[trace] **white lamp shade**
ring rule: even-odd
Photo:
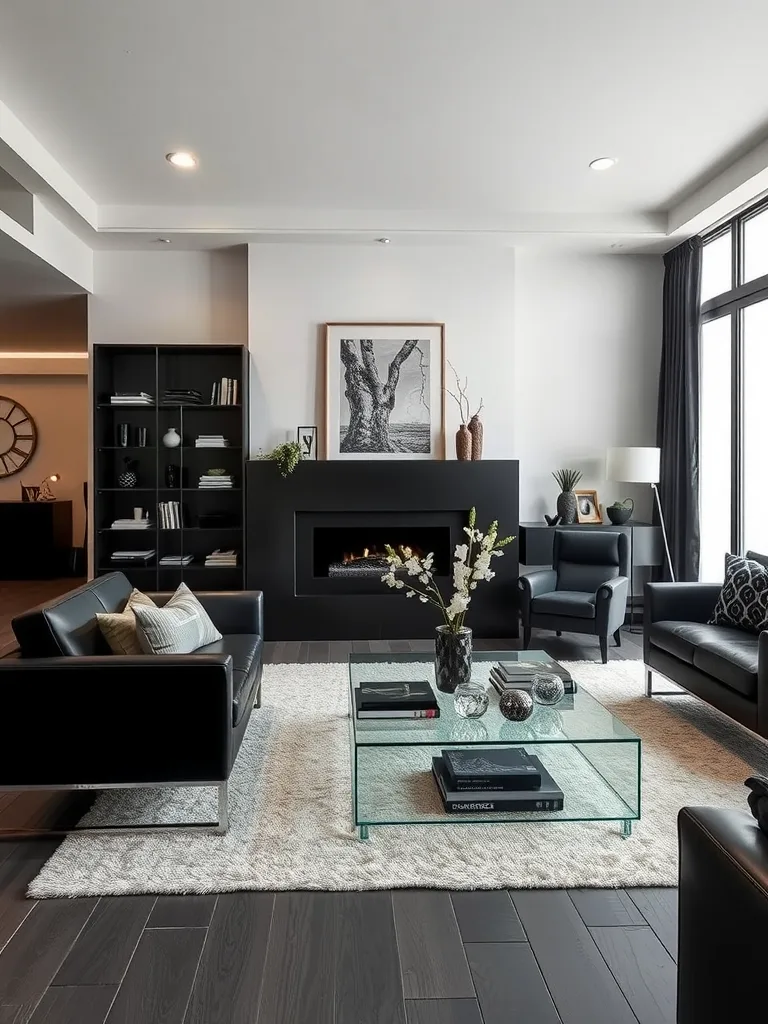
[[[607,456],[606,479],[615,481],[633,483],[658,483],[660,478],[660,449],[656,447],[621,447],[608,449]]]

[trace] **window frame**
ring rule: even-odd
[[[748,221],[768,210],[768,195],[758,202],[701,236],[702,247],[731,231],[731,245],[732,288],[699,304],[699,326],[729,314],[731,319],[731,382],[732,392],[731,415],[731,487],[730,498],[731,520],[731,551],[742,552],[744,543],[744,496],[743,473],[744,435],[744,389],[743,380],[744,358],[744,310],[751,305],[768,300],[768,274],[743,283],[745,227]]]

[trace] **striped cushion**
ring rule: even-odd
[[[143,652],[149,654],[191,654],[200,647],[222,639],[221,635],[201,604],[185,584],[181,583],[177,590],[164,607],[140,607],[135,609],[138,636]]]
[[[151,598],[134,588],[131,593],[122,612],[118,613],[97,613],[96,617],[99,628],[113,653],[117,655],[140,655],[144,653],[139,641],[135,612],[136,607],[157,607]]]

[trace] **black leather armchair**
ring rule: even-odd
[[[223,638],[188,655],[121,656],[110,653],[94,619],[97,612],[122,610],[132,589],[125,575],[113,572],[16,618],[13,622],[21,657],[0,659],[0,714],[4,737],[0,749],[0,789],[87,789],[180,786],[217,786],[219,791],[219,818],[214,824],[220,832],[227,829],[227,783],[254,705],[259,707],[262,669],[262,596],[260,592],[197,593]],[[151,594],[160,606],[171,594]]]
[[[553,568],[534,572],[520,577],[518,583],[520,595],[525,648],[530,647],[531,627],[598,635],[603,663],[607,662],[607,639],[611,634],[620,647],[620,629],[625,619],[628,588],[629,541],[626,534],[604,530],[593,532],[555,529],[553,549]]]
[[[768,837],[759,828],[754,818],[746,811],[708,807],[682,809],[678,818],[680,857],[678,979],[678,1003],[677,1024],[719,1024],[760,1019],[765,1012],[764,980],[768,965]]]

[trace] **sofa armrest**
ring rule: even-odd
[[[768,630],[763,630],[758,636],[758,675],[757,698],[757,732],[762,736],[768,738]]]
[[[711,618],[718,597],[722,588],[722,584],[681,582],[682,583],[646,583],[644,590],[644,621],[648,623],[665,620],[684,621],[705,623]]]
[[[744,980],[762,978],[768,969],[768,947],[764,941],[768,930],[768,838],[747,811],[704,807],[682,809],[678,817],[680,856],[678,986],[678,1024],[713,1024],[724,1020],[747,1021],[754,1016],[755,988]]]
[[[230,654],[194,654],[188,655],[54,657],[0,660],[0,714],[6,739],[0,746],[0,790],[5,786],[94,786],[110,784],[192,783],[217,782],[227,779],[233,761],[233,668]]]
[[[223,592],[195,592],[195,596],[201,603],[219,631],[223,634],[249,634],[263,636],[263,591],[237,591]],[[160,606],[164,605],[172,595],[171,591],[148,595]]]
[[[626,615],[626,610],[629,581],[626,576],[618,576],[600,585],[596,592],[596,623],[598,635],[605,636],[615,633],[624,623]]]
[[[553,569],[542,569],[520,576],[518,580],[518,591],[520,599],[520,607],[523,625],[528,627],[530,618],[530,606],[533,598],[542,594],[554,592],[557,585],[557,572]]]

